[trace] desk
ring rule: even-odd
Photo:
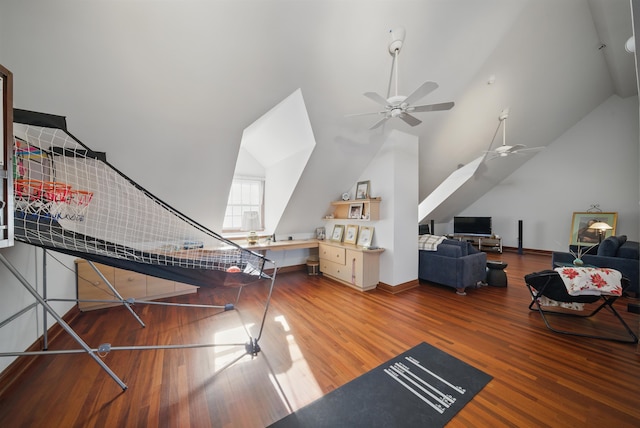
[[[268,250],[273,251],[294,250],[299,249],[318,248],[320,242],[316,239],[310,239],[308,240],[285,240],[273,242],[262,244],[258,244],[250,245],[246,244],[246,240],[240,244],[242,247],[252,251],[264,251]]]

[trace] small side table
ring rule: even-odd
[[[507,278],[506,274],[504,270],[509,264],[499,261],[487,261],[486,265],[487,267],[487,274],[486,281],[489,286],[500,287],[507,287]]]

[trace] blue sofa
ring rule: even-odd
[[[630,285],[626,292],[634,293],[637,298],[640,291],[639,287],[640,275],[640,259],[639,242],[632,241],[628,241],[625,235],[619,236],[611,236],[602,241],[597,247],[582,255],[581,258],[585,264],[601,267],[606,267],[620,271],[623,276],[629,279]],[[552,252],[552,263],[555,268],[560,263],[572,263],[575,258],[574,255],[568,252]]]
[[[478,251],[469,242],[448,239],[444,239],[437,247],[436,251],[419,250],[419,280],[427,281],[448,286],[455,288],[458,294],[464,294],[465,287],[476,287],[478,283],[484,281],[486,277],[486,265],[487,257],[486,253]]]

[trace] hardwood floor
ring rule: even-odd
[[[41,357],[17,384],[0,397],[0,427],[36,426],[40,427],[135,426],[264,427],[421,342],[427,342],[493,376],[493,380],[454,417],[448,427],[489,426],[551,426],[635,427],[640,425],[640,358],[636,345],[562,335],[547,330],[538,313],[527,310],[530,296],[524,285],[523,275],[550,267],[550,256],[507,253],[490,257],[508,262],[508,288],[488,287],[468,290],[468,296],[457,296],[451,288],[424,283],[414,289],[394,295],[378,290],[363,293],[326,279],[299,272],[279,274],[260,343],[262,351],[255,357],[243,356],[244,347],[217,346],[208,348],[169,350],[114,350],[103,359],[129,387],[125,392],[85,353]],[[93,348],[103,343],[120,346],[192,343],[243,343],[248,340],[240,321],[245,320],[254,335],[261,318],[261,304],[269,287],[266,283],[246,287],[237,310],[212,316],[212,310],[140,305],[136,309],[148,326],[142,329],[122,307],[83,313],[71,325]],[[171,301],[202,303],[229,301],[228,289],[201,289],[196,295],[182,296]],[[584,324],[604,329],[618,328],[609,313],[602,313]],[[614,305],[637,333],[640,316],[626,311],[627,297]],[[51,342],[50,349],[78,348],[66,334]]]

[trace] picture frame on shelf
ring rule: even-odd
[[[342,240],[344,232],[344,225],[335,225],[331,236],[331,241],[338,242],[342,242]]]
[[[369,197],[370,185],[370,181],[366,180],[368,181],[362,181],[357,183],[356,190],[356,195],[355,200],[362,199],[368,199]]]
[[[364,204],[362,203],[356,203],[354,204],[350,204],[350,206],[348,216],[349,219],[361,219],[363,214]]]
[[[316,228],[316,239],[320,240],[324,240],[326,236],[326,232],[324,227],[320,227]]]
[[[345,236],[344,239],[344,243],[351,244],[356,244],[358,235],[359,226],[357,225],[350,224],[346,226]]]
[[[362,226],[359,231],[357,242],[357,245],[366,248],[371,246],[374,231],[374,227],[366,226]]]
[[[617,212],[574,212],[572,218],[571,233],[569,245],[596,245],[603,239],[615,235],[617,222]],[[607,230],[600,236],[600,231],[596,229],[590,229],[590,225],[597,222],[605,222],[612,228]]]

